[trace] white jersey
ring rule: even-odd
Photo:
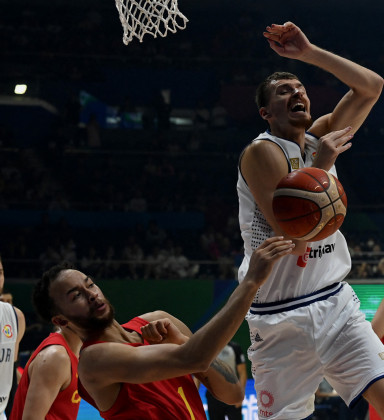
[[[350,270],[351,266],[351,259],[345,239],[342,233],[338,231],[324,240],[313,242],[308,242],[306,253],[301,256],[290,255],[282,258],[275,264],[269,279],[259,290],[254,300],[255,304],[280,301],[296,297],[309,295],[317,290],[325,288],[343,280]],[[255,202],[251,192],[241,173],[239,164],[237,188],[239,200],[239,220],[241,232],[244,243],[245,255],[239,270],[238,279],[242,281],[247,271],[251,254],[265,239],[275,235],[271,227],[268,223]],[[279,146],[287,158],[288,172],[304,167],[311,167],[317,149],[318,139],[311,134],[306,133],[305,155],[303,160],[299,145],[294,142],[273,136],[268,131],[259,135],[254,141],[261,139],[273,142]],[[329,172],[336,176],[336,170],[334,165]]]
[[[15,346],[16,346],[18,330],[17,317],[13,306],[8,303],[0,302],[0,379],[0,419],[5,418],[4,411],[7,405],[10,391],[12,386],[13,375],[15,354]]]

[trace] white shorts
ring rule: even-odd
[[[258,404],[258,415],[260,419],[304,419],[314,411],[314,394],[324,376],[351,408],[360,399],[362,394],[373,382],[384,377],[384,346],[372,329],[370,322],[366,321],[364,315],[359,309],[360,303],[350,285],[346,283],[339,283],[307,296],[276,303],[262,304],[253,304],[246,318],[250,327],[251,345],[248,350],[248,356],[252,364],[252,372],[255,382]]]

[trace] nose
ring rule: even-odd
[[[294,96],[299,96],[297,95],[301,96],[301,92],[298,88],[294,88],[293,95]]]
[[[88,298],[89,302],[93,302],[98,296],[98,292],[95,290],[88,290]]]

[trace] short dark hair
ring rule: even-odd
[[[59,275],[62,271],[70,269],[74,269],[74,265],[69,262],[65,261],[52,267],[48,270],[43,273],[42,277],[36,284],[33,290],[32,299],[34,307],[37,313],[43,320],[47,322],[51,322],[51,318],[59,312],[49,293],[51,284],[57,279]]]
[[[270,85],[272,81],[280,80],[285,79],[295,79],[299,80],[297,76],[291,73],[287,72],[275,72],[267,77],[264,81],[259,84],[256,90],[255,101],[259,109],[263,107],[268,105],[270,94]]]

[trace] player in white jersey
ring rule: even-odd
[[[248,352],[258,395],[259,419],[302,419],[310,416],[314,408],[314,394],[324,376],[351,407],[363,395],[384,418],[384,347],[359,309],[359,303],[350,286],[343,281],[350,269],[351,262],[346,242],[342,234],[338,231],[325,240],[309,243],[296,240],[294,252],[280,260],[274,267],[269,280],[258,290],[247,316],[252,343]],[[332,74],[350,88],[330,114],[325,115],[313,122],[310,113],[310,102],[304,87],[296,75],[280,72],[270,76],[258,87],[256,99],[260,115],[269,124],[269,130],[258,137],[244,150],[239,161],[239,178],[237,186],[239,198],[239,221],[244,242],[245,256],[239,271],[240,283],[246,271],[251,253],[265,238],[282,233],[274,217],[272,207],[273,193],[280,179],[296,168],[312,166],[321,168],[336,174],[335,165],[336,157],[351,147],[350,140],[366,118],[381,94],[384,79],[372,71],[313,45],[295,24],[288,22],[283,25],[268,25],[264,34],[273,50],[279,55],[317,66]]]
[[[6,417],[4,412],[7,405],[12,385],[14,370],[14,362],[16,359],[18,351],[18,347],[25,330],[25,319],[23,313],[18,309],[7,303],[0,300],[0,420],[4,420]],[[4,282],[4,274],[2,262],[0,257],[0,298],[2,293]]]

